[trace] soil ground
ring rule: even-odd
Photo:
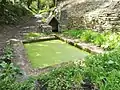
[[[26,19],[23,21],[21,21],[23,22],[18,25],[0,25],[0,56],[2,53],[3,49],[6,44],[6,40],[7,41],[11,39],[23,39],[23,35],[28,32],[37,32],[36,27],[37,23],[36,25],[36,18],[30,17],[32,18],[30,18],[26,20]]]

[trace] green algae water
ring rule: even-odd
[[[40,42],[30,43],[24,44],[26,51],[26,52],[28,55],[28,59],[29,59],[31,63],[33,68],[44,67],[52,65],[57,64],[64,62],[70,61],[83,59],[85,57],[89,55],[90,54],[86,52],[79,49],[64,42],[60,40],[49,40],[51,41],[46,41]]]

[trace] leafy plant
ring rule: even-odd
[[[4,54],[0,57],[1,62],[2,61],[6,61],[4,62],[10,63],[12,61],[10,61],[13,57],[13,50],[10,45],[6,45],[6,46],[3,51]]]
[[[103,34],[97,33],[95,33],[95,35],[92,41],[93,44],[94,42],[94,44],[99,46],[103,45],[106,40],[106,39]]]
[[[120,54],[120,48],[118,48],[112,51],[108,52],[101,54],[92,55],[88,57],[83,61],[82,60],[82,64],[79,62],[76,64],[74,63],[66,65],[66,66],[55,69],[52,71],[48,73],[44,74],[40,76],[39,77],[38,79],[41,83],[42,81],[42,87],[44,87],[51,90],[70,90],[74,87],[78,87],[80,89],[82,87],[81,84],[86,80],[86,82],[88,86],[88,82],[92,87],[102,90],[119,90],[120,88]],[[83,64],[85,65],[81,65]]]
[[[96,45],[101,47],[106,50],[114,50],[112,49],[116,48],[120,46],[120,34],[118,33],[114,33],[109,31],[100,33],[99,32],[95,32],[91,30],[71,30],[63,32],[63,35],[68,36],[75,38],[81,39],[79,40],[81,41],[89,43],[92,43]]]
[[[67,36],[68,35],[74,38],[80,38],[81,34],[82,36],[83,30],[68,30],[70,31],[66,31],[62,33]]]
[[[106,40],[102,46],[104,49],[111,50],[118,47],[120,44],[120,39],[119,34],[115,33],[110,33],[112,34],[109,34],[105,36]]]
[[[90,30],[85,30],[80,37],[80,40],[86,42],[90,42],[95,38],[95,34]]]
[[[70,64],[72,65],[67,65],[63,67],[61,67],[52,71],[49,73],[43,75],[39,77],[39,82],[40,80],[43,84],[42,83],[43,87],[45,87],[50,90],[69,90],[76,87],[79,88],[81,88],[81,80],[82,82],[81,71],[82,69],[78,66],[74,64]]]
[[[94,55],[90,57],[86,58],[85,62],[86,68],[84,68],[84,74],[85,78],[88,77],[92,82],[96,84],[96,86],[100,87],[101,90],[107,90],[112,89],[110,90],[115,90],[116,87],[116,90],[119,90],[120,88],[117,87],[120,87],[120,84],[119,83],[116,83],[116,81],[113,81],[116,79],[117,81],[117,82],[120,81],[119,74],[118,72],[120,71],[120,54],[119,50],[120,50],[118,47],[117,49],[112,51],[108,53],[102,54]],[[114,83],[117,86],[113,87]],[[116,76],[117,75],[119,76]]]
[[[3,61],[0,65],[0,81],[1,79],[0,84],[0,90],[9,90],[7,89],[12,90],[12,88],[13,88],[15,83],[14,83],[16,79],[16,75],[20,73],[20,72],[19,68],[15,67],[14,67],[13,63],[9,64],[8,64],[4,62]]]
[[[27,77],[29,78],[24,81],[20,82],[14,82],[16,83],[15,86],[13,86],[14,89],[12,90],[16,89],[14,90],[35,90],[35,80],[37,80],[33,77]]]
[[[0,90],[34,90],[34,84],[35,78],[30,77],[26,80],[25,81],[21,81],[17,80],[22,74],[19,68],[13,65],[15,64],[11,63],[9,64],[4,62],[3,62],[1,63],[0,64],[0,81],[1,79],[0,84]]]
[[[105,83],[101,83],[100,90],[119,90],[120,88],[120,71],[114,70],[112,70],[107,77]]]

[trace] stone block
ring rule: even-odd
[[[52,31],[52,27],[49,25],[42,25],[42,32],[49,33],[53,32]]]

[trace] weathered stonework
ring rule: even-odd
[[[60,25],[63,26],[65,27],[60,29],[71,29],[88,28],[102,31],[106,29],[119,30],[120,28],[120,1],[118,0],[61,0],[63,1],[59,0],[58,0],[57,5],[59,10],[60,8],[61,12],[59,12],[59,15]]]
[[[14,39],[10,39],[10,42],[9,40],[11,47],[12,45],[14,58],[12,60],[13,63],[20,67],[20,68],[23,72],[23,75],[26,76],[30,73],[28,72],[32,70],[31,69],[29,66],[31,65],[28,63],[28,59],[27,56],[25,52],[24,46],[21,40]]]
[[[51,33],[52,31],[52,27],[50,25],[44,24],[40,24],[39,29],[40,27],[41,32],[42,32],[45,33],[43,32],[47,33]]]
[[[55,38],[57,37],[51,35],[51,36],[42,37],[34,39],[26,40],[22,40],[23,43],[27,43],[36,42],[44,41],[51,40],[55,40],[59,38]]]
[[[91,44],[87,43],[80,42],[79,40],[75,40],[73,39],[67,38],[61,35],[54,35],[61,40],[66,42],[78,48],[88,52],[91,53],[95,54],[104,53],[105,51],[101,48]]]
[[[50,71],[51,69],[60,67],[70,63],[71,62],[65,62],[51,66],[50,66],[43,68],[32,68],[30,61],[27,56],[27,54],[25,50],[23,42],[24,43],[30,43],[39,41],[48,40],[59,39],[65,41],[65,42],[77,47],[80,49],[84,50],[91,53],[103,53],[102,49],[100,49],[94,46],[88,44],[82,43],[81,44],[78,40],[74,40],[59,36],[58,36],[55,34],[54,34],[49,37],[42,37],[38,39],[34,40],[29,40],[27,41],[23,40],[23,41],[15,39],[11,39],[9,42],[11,45],[13,49],[14,59],[13,57],[12,62],[16,65],[20,67],[20,68],[23,72],[23,79],[26,78],[31,75],[38,75],[38,74]]]
[[[43,68],[34,68],[32,67],[29,59],[28,58],[27,54],[25,50],[23,42],[24,43],[28,43],[40,41],[51,40],[56,39],[56,37],[54,36],[51,36],[47,37],[43,37],[33,40],[25,40],[21,41],[23,40],[14,39],[10,39],[9,42],[13,50],[13,54],[14,56],[12,60],[12,64],[13,63],[20,68],[23,74],[23,78],[20,79],[24,79],[31,75],[37,75],[44,72],[49,71],[53,68],[58,67],[59,67],[63,64],[50,66]]]

